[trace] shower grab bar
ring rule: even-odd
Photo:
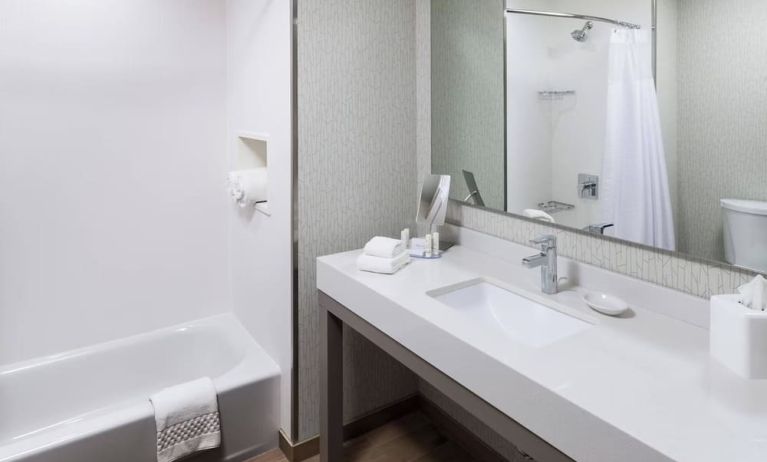
[[[594,16],[577,14],[546,11],[541,11],[521,9],[506,9],[505,11],[509,13],[531,15],[555,17],[562,18],[566,18],[586,20],[602,22],[608,23],[627,28],[634,29],[641,29],[640,25],[622,21],[606,18]]]

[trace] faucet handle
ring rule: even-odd
[[[530,243],[536,245],[540,245],[544,251],[552,248],[556,248],[556,244],[557,238],[555,235],[548,234],[542,235],[530,241]]]

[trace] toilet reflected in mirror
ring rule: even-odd
[[[729,199],[721,199],[723,222],[723,236],[726,261],[731,264],[751,269],[763,273],[767,273],[767,202]]]

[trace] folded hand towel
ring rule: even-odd
[[[216,391],[210,378],[207,377],[164,389],[149,398],[154,408],[157,432],[157,462],[170,462],[198,451],[218,447],[221,441],[220,426]]]
[[[357,258],[357,265],[359,270],[384,274],[393,274],[410,262],[410,257],[407,251],[400,252],[400,254],[393,258],[384,258],[367,255],[363,253]]]
[[[541,210],[535,209],[525,209],[523,212],[523,216],[530,218],[537,219],[546,222],[551,223],[555,223],[555,219],[549,214]]]
[[[392,258],[398,256],[405,250],[402,241],[385,237],[374,237],[364,246],[364,254],[371,256],[385,258]]]
[[[740,286],[738,290],[741,296],[741,303],[747,307],[754,310],[764,311],[767,307],[767,282],[761,275],[757,275],[753,280]]]

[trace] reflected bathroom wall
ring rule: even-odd
[[[504,208],[504,73],[504,47],[503,0],[431,0],[431,52],[432,152],[441,153],[432,159],[432,173],[452,176],[451,198],[462,200],[470,194],[461,170],[471,171],[475,177],[486,206],[493,208]]]
[[[767,20],[767,8],[761,0],[679,0],[679,82],[684,82],[679,88],[679,179],[680,193],[679,224],[680,250],[696,255],[717,260],[724,260],[720,198],[767,200],[767,194],[767,100],[767,47],[764,40],[764,25]]]

